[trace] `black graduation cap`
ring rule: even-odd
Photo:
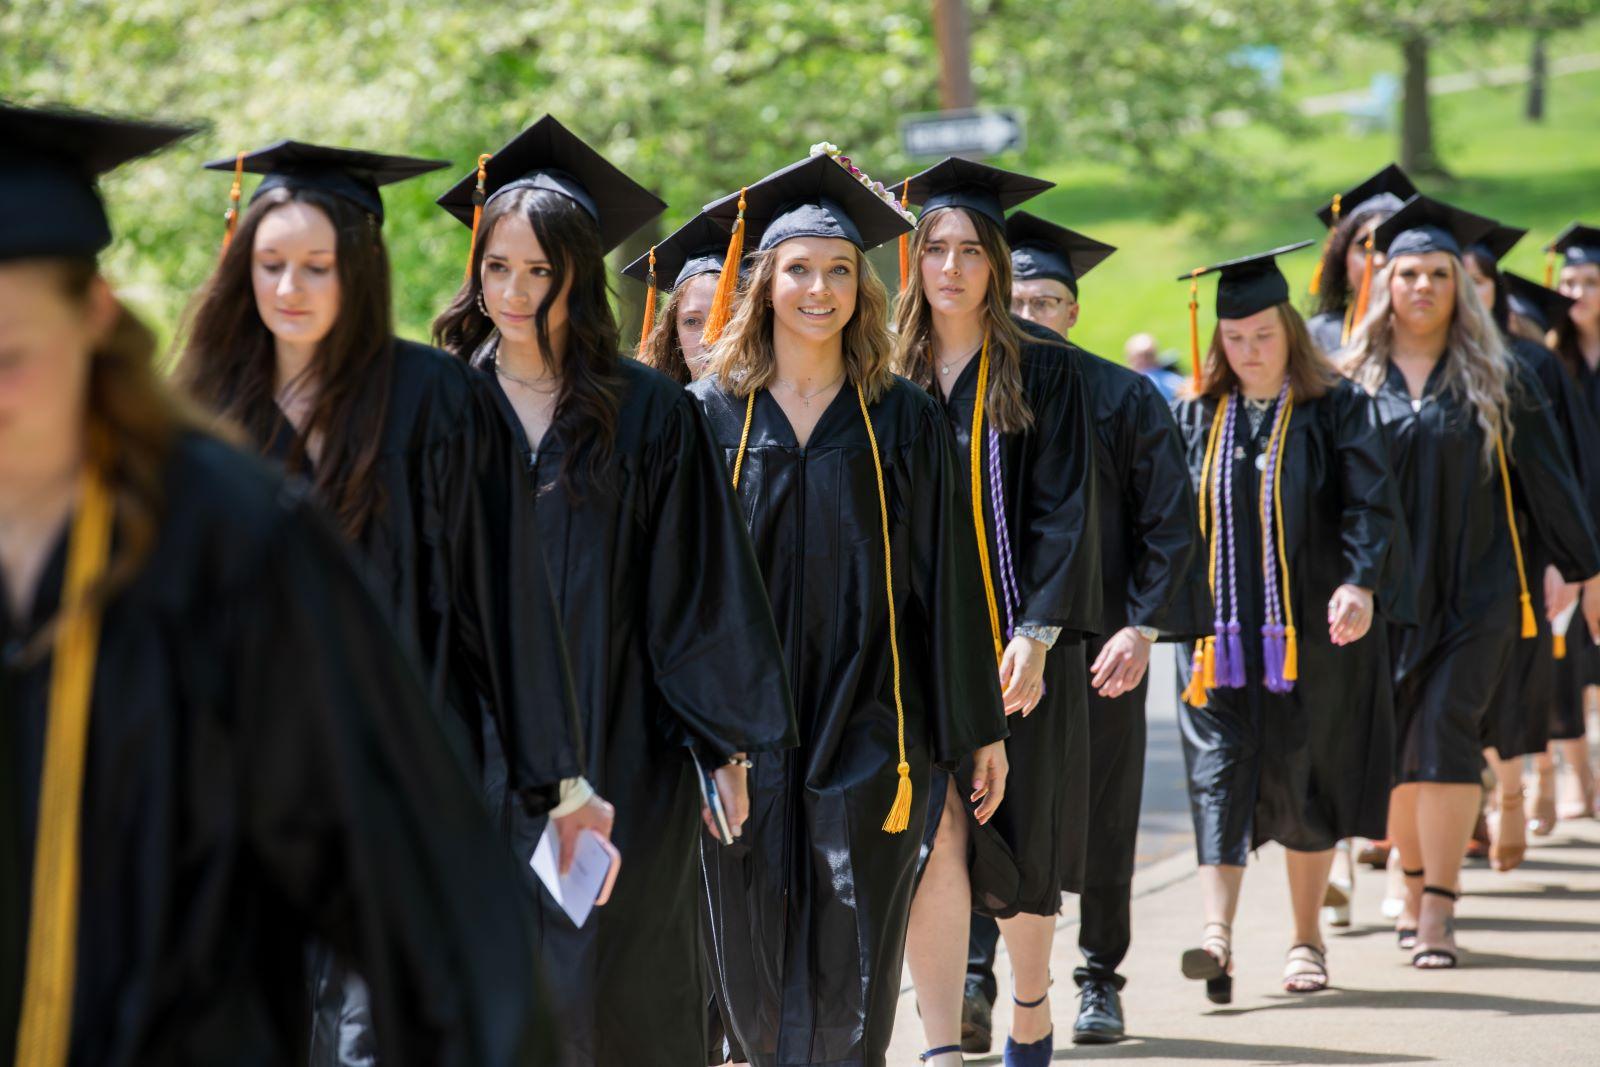
[[[1418,191],[1406,174],[1397,164],[1391,163],[1367,179],[1343,193],[1318,210],[1317,214],[1325,226],[1331,229],[1340,221],[1357,214],[1373,211],[1385,211],[1391,214],[1399,210],[1406,200],[1416,195]]]
[[[1511,311],[1531,321],[1541,329],[1547,331],[1565,318],[1576,301],[1552,289],[1512,272],[1506,271],[1501,274],[1505,282],[1508,301]]]
[[[1054,279],[1066,285],[1076,297],[1078,290],[1078,279],[1115,252],[1115,247],[1093,239],[1024,211],[1012,212],[1006,221],[1006,236],[1011,248],[1013,274],[1016,279]]]
[[[282,187],[319,190],[348,201],[382,221],[384,216],[379,188],[450,166],[447,161],[384,154],[362,150],[318,145],[292,140],[281,140],[271,145],[234,157],[212,160],[203,165],[208,170],[233,172],[241,168],[244,172],[265,175],[250,199],[252,203],[269,190]]]
[[[1422,195],[1416,195],[1407,200],[1401,209],[1378,227],[1374,233],[1373,246],[1375,250],[1385,252],[1390,259],[1403,255],[1442,251],[1459,256],[1463,249],[1487,237],[1498,225],[1494,220],[1474,214]]]
[[[1008,171],[959,157],[951,157],[909,178],[908,202],[919,206],[924,214],[940,208],[955,206],[977,212],[989,218],[1001,227],[1005,226],[1005,211],[1053,187],[1055,183]],[[903,183],[896,183],[892,188],[900,190]]]
[[[1219,263],[1179,276],[1178,280],[1185,281],[1214,272],[1220,273],[1217,290],[1216,313],[1218,319],[1242,319],[1289,300],[1289,284],[1275,262],[1275,257],[1303,249],[1316,242],[1305,240],[1263,252]]]
[[[652,248],[655,260],[655,288],[670,293],[694,277],[704,274],[721,273],[730,235],[726,227],[702,212]],[[621,273],[646,284],[650,283],[650,253],[647,252],[624,268]]]
[[[913,229],[914,225],[895,203],[825,152],[791,164],[745,188],[745,245],[756,237],[758,250],[767,250],[786,240],[801,237],[843,238],[865,252]],[[736,221],[741,193],[733,193],[706,206],[703,213],[731,229]]]
[[[1567,265],[1600,264],[1600,228],[1589,226],[1575,221],[1567,227],[1546,247],[1545,251],[1564,254]]]
[[[621,171],[552,116],[545,115],[489,157],[484,166],[486,202],[502,192],[523,188],[541,188],[564,195],[576,202],[598,224],[603,250],[607,253],[667,208],[665,202]],[[474,223],[474,199],[478,172],[475,168],[435,202],[469,227]]]
[[[31,108],[0,102],[0,260],[40,257],[92,257],[111,242],[110,226],[97,187],[98,177],[127,162],[156,151],[195,132],[195,127],[137,121],[59,108]]]
[[[1481,252],[1496,264],[1528,233],[1527,229],[1497,223],[1488,234],[1472,243],[1471,249]]]

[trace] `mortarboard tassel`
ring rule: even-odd
[[[1544,287],[1549,288],[1554,288],[1556,269],[1556,263],[1557,253],[1553,245],[1546,248],[1546,260],[1544,272]]]
[[[1525,564],[1514,512],[1508,465],[1501,435],[1497,433],[1495,439],[1495,447],[1502,480],[1507,515],[1520,589],[1521,617],[1521,639],[1531,639],[1538,636],[1537,622],[1531,603],[1531,596],[1527,580]]]
[[[648,262],[647,291],[639,344],[641,351],[650,334],[655,322],[657,297],[656,272],[656,249],[653,244],[649,249]]]
[[[1202,271],[1197,270],[1192,273],[1191,280],[1190,298],[1188,306],[1192,386],[1196,397],[1200,393],[1202,381],[1202,370],[1200,356],[1198,316],[1198,276]]]
[[[1373,238],[1369,236],[1365,243],[1365,254],[1362,278],[1355,310],[1355,321],[1358,325],[1365,317],[1368,308],[1373,277],[1374,249]]]
[[[909,248],[910,236],[908,232],[899,236],[898,243],[900,282],[900,289],[903,293],[908,285],[910,269],[909,258]],[[903,181],[900,202],[900,207],[903,213],[907,210],[909,183],[909,177]]]
[[[478,158],[478,162],[475,188],[473,194],[473,218],[466,271],[466,275],[470,280],[480,224],[486,198],[485,188],[486,184],[486,164],[492,157],[492,153],[483,153]]]
[[[731,305],[738,282],[739,267],[743,256],[745,232],[746,188],[741,188],[735,224],[730,238],[722,272],[719,277],[702,336],[704,345],[708,346],[715,342],[731,318]]]
[[[237,227],[242,189],[243,164],[247,153],[242,151],[237,154],[234,176],[229,196],[230,205],[225,214],[225,226],[221,249],[224,253],[229,246]]]

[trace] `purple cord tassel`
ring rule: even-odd
[[[1227,672],[1225,676],[1222,663],[1218,663],[1218,680],[1220,685],[1232,688],[1240,688],[1246,684],[1246,665],[1241,628],[1241,624],[1236,620],[1228,623],[1225,643],[1227,648]]]
[[[1289,692],[1293,685],[1284,679],[1284,669],[1286,649],[1285,629],[1282,625],[1268,625],[1262,627],[1265,686],[1270,692],[1281,694]]]

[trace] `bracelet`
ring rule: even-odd
[[[749,758],[734,756],[730,756],[725,765],[739,767],[743,768],[747,770],[753,768],[753,761]]]

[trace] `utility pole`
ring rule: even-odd
[[[970,44],[970,21],[965,0],[933,0],[933,18],[936,40],[940,55],[940,84],[941,106],[947,110],[971,109],[976,103],[971,73]]]

